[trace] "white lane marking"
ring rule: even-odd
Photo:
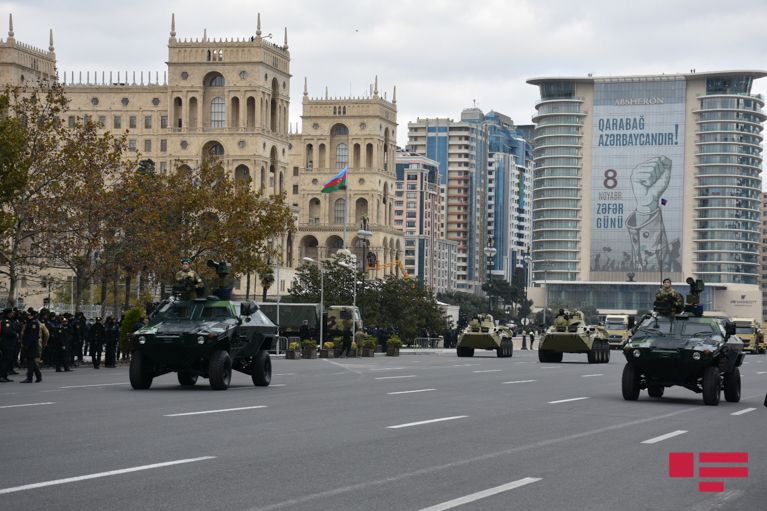
[[[2,489],[0,489],[0,494],[7,494],[50,486],[70,483],[128,473],[194,462],[217,458],[214,456],[205,456],[200,458],[185,459],[146,465],[86,475],[55,480]]]
[[[756,374],[760,375],[765,374],[767,374],[767,371],[758,371]]]
[[[387,395],[397,395],[406,394],[417,393],[433,391],[438,390],[433,388],[429,388],[427,389],[422,389],[405,391],[391,392],[387,393]]]
[[[471,371],[474,373],[485,373],[498,372],[503,371],[500,369],[491,369],[487,370],[477,370]]]
[[[328,375],[343,375],[350,374],[346,371],[342,371],[344,372],[339,372],[331,373]]]
[[[129,385],[129,382],[122,382],[118,383],[95,384],[84,385],[82,385],[64,386],[58,388],[65,389],[79,388],[96,387],[106,386],[125,385]]]
[[[548,404],[556,404],[570,402],[576,401],[589,399],[589,397],[578,397],[576,398],[572,398],[560,400],[552,401],[548,402]]]
[[[459,416],[446,417],[415,422],[396,425],[391,426],[387,426],[387,429],[398,429],[422,425],[454,420],[459,419],[466,418],[469,416],[463,415]]]
[[[646,440],[641,442],[643,444],[653,444],[684,434],[688,432],[685,430],[678,430],[673,432],[663,435]]]
[[[510,384],[523,383],[527,383],[536,382],[537,380],[532,379],[530,380],[520,380],[512,381],[502,382],[502,384]]]
[[[603,373],[597,373],[593,374],[581,375],[581,377],[586,378],[591,377],[595,377],[602,376],[605,374]]]
[[[321,509],[321,504],[316,504],[317,501],[342,495],[357,494],[361,491],[376,488],[387,487],[392,484],[415,480],[422,476],[433,476],[446,471],[451,474],[456,473],[456,469],[524,452],[535,451],[543,447],[574,442],[572,441],[588,438],[608,432],[620,430],[643,424],[662,420],[693,412],[700,412],[702,407],[696,406],[656,416],[648,417],[555,438],[547,439],[498,451],[494,450],[488,453],[469,458],[465,458],[440,465],[431,466],[408,472],[400,472],[393,476],[372,480],[313,493],[306,494],[252,509],[251,511],[274,511],[306,504],[315,503],[314,508]]]
[[[406,368],[404,367],[389,367],[385,368],[371,368],[370,371],[373,372],[385,371],[402,370]]]
[[[423,508],[419,511],[444,511],[472,502],[514,489],[540,481],[542,478],[536,478],[528,477],[519,480],[461,497],[426,508]]]
[[[742,415],[756,410],[756,408],[747,408],[737,412],[731,413],[731,415],[736,416]]]
[[[270,384],[271,387],[282,387],[286,386],[286,384]]]
[[[295,373],[274,373],[273,376],[288,376],[295,375]]]
[[[450,367],[468,367],[481,365],[477,363],[469,364],[471,363],[466,363],[468,364],[454,364]]]
[[[515,364],[519,365],[523,364],[527,364],[530,362],[524,361],[520,362],[515,362]]]
[[[415,375],[403,375],[401,376],[396,376],[380,377],[376,377],[375,380],[380,380],[397,379],[410,378],[414,378],[417,376]]]
[[[228,412],[232,411],[236,411],[256,409],[266,408],[266,405],[259,405],[257,406],[243,407],[224,409],[201,411],[181,413],[163,415],[166,417],[189,416],[194,415],[208,414]]]
[[[552,366],[542,365],[541,368],[544,369],[556,368],[560,368],[562,366],[555,365],[557,366]]]
[[[54,402],[41,402],[39,403],[32,403],[24,404],[10,405],[0,406],[0,409],[12,408],[25,407],[36,406],[47,405],[51,405],[56,403]]]

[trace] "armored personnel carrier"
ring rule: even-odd
[[[469,324],[461,334],[458,339],[457,346],[457,357],[473,357],[475,349],[495,350],[499,358],[513,356],[512,330],[505,326],[496,326],[492,315],[488,314],[483,314],[471,320]]]
[[[737,335],[734,323],[721,318],[703,316],[698,297],[704,286],[703,281],[688,279],[691,289],[682,313],[675,313],[656,300],[654,311],[643,318],[623,351],[627,361],[622,374],[622,393],[625,400],[637,400],[641,391],[647,389],[649,397],[661,398],[666,387],[681,386],[701,394],[706,405],[718,405],[722,389],[727,402],[736,402],[740,400],[741,388],[740,367],[745,356],[743,351],[744,343]]]
[[[539,343],[538,353],[540,362],[561,362],[564,353],[585,353],[589,363],[608,363],[610,359],[609,335],[603,327],[587,325],[581,311],[576,311],[572,314],[558,315],[553,326],[548,328]]]
[[[218,295],[229,296],[227,289],[215,289],[216,294],[201,298],[192,298],[186,295],[181,298],[173,297],[160,305],[148,324],[131,335],[131,363],[129,371],[130,383],[134,389],[148,389],[155,377],[171,372],[177,372],[179,385],[194,386],[199,377],[208,378],[212,389],[225,390],[230,386],[232,369],[250,375],[255,386],[269,386],[271,379],[271,362],[268,352],[277,341],[277,326],[269,320],[254,301],[234,301],[222,298]],[[228,265],[217,266],[219,273],[228,272]],[[219,284],[226,280],[220,273]]]

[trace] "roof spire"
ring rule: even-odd
[[[328,87],[326,84],[325,91],[325,98],[326,100],[329,99]]]
[[[257,38],[261,39],[261,24],[260,11],[257,15],[257,29],[256,34]]]
[[[285,27],[284,32],[284,48],[287,49],[288,49],[288,36],[287,27]]]
[[[304,89],[303,94],[304,96],[308,96],[308,84],[307,77],[305,77],[304,84]]]
[[[170,33],[170,37],[173,39],[175,39],[176,35],[175,22],[175,13],[172,13],[171,29]]]
[[[393,93],[392,102],[394,104],[396,104],[397,101],[396,96],[397,89],[396,88],[396,84],[393,89]]]
[[[374,86],[374,90],[373,94],[374,98],[377,98],[379,93],[378,90],[378,78],[376,74],[375,79]]]
[[[10,43],[13,39],[14,41],[13,21],[12,14],[9,14],[9,24],[8,39]]]
[[[49,52],[53,53],[55,51],[53,39],[53,33],[52,29],[50,29],[49,34],[49,49],[48,47]]]
[[[206,42],[207,40],[207,30],[205,27],[203,37],[203,42]]]

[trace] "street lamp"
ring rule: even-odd
[[[524,301],[525,307],[529,306],[528,305],[527,298],[527,289],[531,282],[532,268],[531,261],[532,263],[532,258],[528,250],[525,256],[523,256],[523,261],[524,263],[523,268],[525,272]],[[526,336],[523,328],[522,345],[522,350],[527,350],[526,341]],[[525,329],[529,323],[529,319],[526,314],[523,324]],[[532,347],[532,341],[531,344]]]
[[[490,285],[491,281],[491,272],[493,265],[493,259],[497,252],[496,248],[493,246],[493,242],[492,238],[491,238],[487,247],[484,248],[484,253],[487,259],[487,266],[488,276],[487,280],[488,284],[488,304],[489,312],[492,311],[492,298]]]
[[[361,220],[361,229],[356,232],[363,250],[361,265],[362,270],[361,295],[364,293],[365,276],[369,265],[367,255],[368,257],[367,250],[373,234],[368,227],[368,218],[364,215]],[[356,277],[355,279],[355,286],[356,284]]]
[[[314,259],[309,257],[303,257],[302,260],[307,263],[313,263],[317,264],[318,269],[320,273],[321,278],[320,301],[320,326],[319,331],[320,341],[319,345],[320,349],[323,349],[323,344],[324,334],[323,330],[324,322],[324,271],[319,260]]]
[[[356,318],[354,317],[356,314],[356,298],[357,294],[356,287],[357,289],[356,282],[357,281],[356,274],[356,265],[350,265],[343,262],[338,262],[339,265],[352,271],[353,281],[353,306],[352,331],[352,339],[356,338],[355,337],[356,331]]]

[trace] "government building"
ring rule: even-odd
[[[767,76],[764,71],[748,70],[697,73],[693,70],[688,74],[606,77],[547,77],[527,80],[540,89],[540,101],[536,104],[534,150],[532,248],[534,288],[529,291],[537,307],[582,303],[593,303],[601,313],[643,311],[651,308],[655,292],[663,278],[670,278],[679,292],[687,293],[686,277],[703,279],[707,286],[702,298],[706,309],[740,317],[762,318],[760,282],[762,134],[765,120],[763,97],[751,93],[753,81]]]

